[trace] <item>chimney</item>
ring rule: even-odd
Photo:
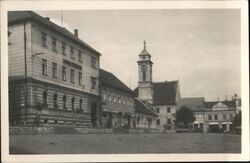
[[[78,36],[78,29],[74,29],[74,34],[77,38]]]
[[[45,19],[49,21],[51,19],[49,17],[45,17]]]

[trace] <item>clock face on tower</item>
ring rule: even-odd
[[[146,64],[142,64],[142,68],[141,66],[142,70],[146,70],[147,68]]]

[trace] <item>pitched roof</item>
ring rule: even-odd
[[[231,100],[229,101],[220,101],[221,103],[228,106],[228,108],[235,108],[236,107],[235,103],[236,102]],[[212,109],[214,105],[215,105],[219,102],[217,101],[208,101],[210,102],[205,102],[204,104],[206,109]]]
[[[153,104],[156,105],[169,105],[176,104],[177,88],[178,81],[166,81],[164,82],[159,82],[153,83]],[[138,86],[134,91],[135,94],[137,98],[138,96]]]
[[[122,90],[134,95],[133,91],[126,85],[121,81],[113,74],[110,72],[106,71],[102,69],[100,69],[100,74],[99,74],[101,85],[103,84],[114,88]]]
[[[8,25],[11,25],[24,22],[27,21],[33,20],[34,21],[40,23],[49,28],[75,42],[83,46],[96,54],[100,56],[101,54],[93,48],[83,41],[77,37],[65,28],[61,27],[58,25],[50,21],[43,17],[32,11],[9,11],[8,14]]]
[[[179,102],[179,105],[180,107],[184,105],[189,108],[193,111],[201,111],[205,109],[204,102],[205,104],[205,100],[204,97],[190,97],[186,98],[181,98]],[[179,109],[181,108],[176,108]]]
[[[153,102],[156,106],[157,105],[176,104],[177,86],[177,81],[172,81],[168,82],[165,82],[153,83]]]
[[[136,98],[135,101],[135,106],[134,104],[135,108],[135,113],[145,114],[148,115],[157,117],[158,115],[147,105],[142,101]]]

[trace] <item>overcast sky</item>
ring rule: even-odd
[[[204,97],[208,100],[217,100],[217,96],[224,100],[227,94],[229,99],[234,93],[240,94],[240,10],[220,9],[204,9],[200,10],[196,9],[168,9],[160,10],[156,10],[95,10],[63,11],[63,26],[73,32],[76,27],[79,31],[79,37],[102,54],[101,59],[101,68],[111,72],[133,89],[138,86],[138,69],[137,64],[138,56],[143,48],[143,39],[147,44],[147,50],[151,54],[153,63],[153,82],[177,80],[179,77],[181,94],[182,97]],[[41,15],[47,17],[56,24],[61,25],[61,11],[35,11]]]

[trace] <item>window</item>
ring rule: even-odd
[[[93,57],[91,57],[91,67],[95,69],[97,69],[97,59]]]
[[[43,47],[47,47],[47,40],[46,33],[42,32],[42,45]]]
[[[171,124],[171,119],[167,119],[167,124]]]
[[[109,101],[112,101],[112,97],[110,93],[109,96]]]
[[[57,102],[57,93],[55,93],[53,97],[53,104],[55,109],[58,107]]]
[[[230,121],[231,120],[233,119],[233,115],[231,114],[229,114]]]
[[[227,115],[225,114],[223,114],[223,120],[226,120],[227,119]]]
[[[66,107],[67,103],[67,99],[65,94],[63,97],[63,109],[68,109]]]
[[[104,88],[103,93],[103,100],[106,100],[106,90]]]
[[[79,106],[80,104],[79,109],[82,109],[82,99],[80,99],[79,104]]]
[[[53,51],[57,52],[55,51],[57,51],[56,46],[57,46],[57,42],[56,38],[52,38],[52,47]]]
[[[62,43],[62,54],[65,55],[66,55],[66,45],[63,41]]]
[[[208,115],[208,119],[211,120],[212,120],[212,116],[210,115]]]
[[[47,91],[46,89],[43,93],[43,104],[45,104],[46,106],[47,102]]]
[[[121,97],[118,97],[118,103],[121,103]]]
[[[72,107],[72,111],[74,111],[75,107],[74,105],[75,99],[76,98],[72,97],[71,102]]]
[[[217,120],[218,120],[218,115],[214,115],[214,119]]]
[[[82,72],[78,72],[78,79],[79,85],[82,85]]]
[[[47,75],[47,60],[43,59],[42,60],[42,73],[43,75]]]
[[[167,109],[167,113],[170,113],[171,112],[171,108],[169,106]]]
[[[142,75],[143,81],[146,81],[146,71],[142,71]]]
[[[157,119],[157,125],[160,125],[160,119]]]
[[[62,80],[66,81],[66,67],[64,66],[62,66]]]
[[[74,83],[74,69],[71,69],[71,83]]]
[[[82,53],[79,49],[78,54],[78,59],[81,64],[82,62]]]
[[[53,77],[56,78],[57,78],[57,64],[55,63],[53,63],[53,71],[52,69],[53,73]]]
[[[116,101],[116,96],[114,94],[113,99],[115,103]]]
[[[70,47],[70,53],[71,59],[74,59],[74,48],[72,47]]]
[[[91,89],[95,89],[97,84],[96,82],[96,78],[95,77],[91,77]]]
[[[156,108],[156,112],[159,113],[160,113],[160,109],[158,108]]]

